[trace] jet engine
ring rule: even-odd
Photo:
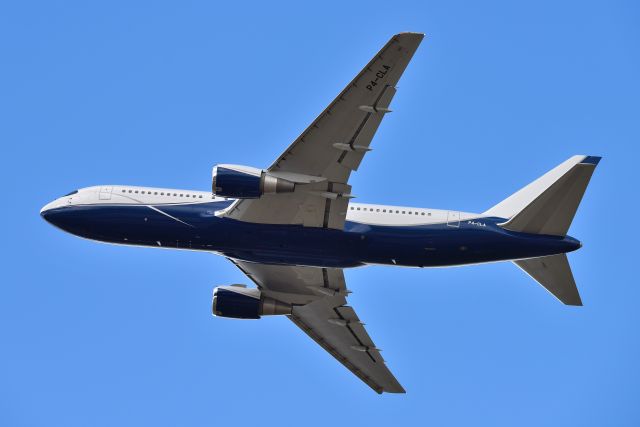
[[[212,313],[216,316],[241,319],[258,319],[264,315],[284,315],[291,314],[292,310],[292,305],[271,298],[262,296],[259,289],[251,288],[247,288],[243,285],[232,285],[216,287],[213,292]]]
[[[212,173],[212,190],[214,194],[224,197],[247,199],[258,198],[264,194],[284,193],[293,192],[295,188],[295,183],[283,178],[276,177],[263,170],[251,167],[236,165],[222,164],[214,167]]]

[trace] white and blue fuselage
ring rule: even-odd
[[[538,257],[569,252],[580,248],[580,242],[572,237],[534,234],[511,231],[497,225],[506,222],[505,218],[455,211],[357,203],[349,203],[344,230],[289,225],[280,225],[245,222],[218,215],[233,203],[234,199],[213,196],[211,192],[111,185],[84,188],[62,197],[46,205],[41,212],[42,217],[58,228],[78,236],[107,243],[215,252],[231,258],[258,263],[323,267],[352,267],[373,264],[419,267],[449,266]]]
[[[342,269],[374,264],[410,267],[439,267],[511,260],[565,305],[583,305],[565,253],[581,248],[580,242],[567,234],[579,204],[600,157],[577,154],[481,214],[446,210],[354,203],[349,180],[371,148],[371,142],[396,92],[396,84],[424,36],[415,32],[394,35],[332,103],[265,169],[241,165],[219,164],[212,169],[211,192],[113,185],[96,186],[74,191],[44,206],[40,213],[45,220],[63,230],[81,237],[116,244],[213,252],[227,257],[257,286],[253,289],[238,284],[214,288],[211,312],[216,316],[240,319],[256,319],[266,315],[287,315],[298,327],[377,392],[403,393],[403,388],[385,364],[383,358],[352,307],[347,302],[348,289]]]

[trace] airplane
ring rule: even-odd
[[[77,236],[106,243],[211,252],[228,258],[255,284],[255,288],[236,284],[214,288],[212,310],[214,316],[242,319],[257,319],[266,315],[285,316],[377,393],[405,393],[404,389],[392,374],[353,308],[347,304],[348,291],[343,269],[372,265],[412,267],[443,267],[511,260],[565,305],[583,305],[565,254],[581,248],[581,241],[566,235],[600,156],[575,155],[484,213],[359,203],[354,203],[349,177],[359,167],[383,118],[388,114],[397,83],[425,35],[417,33],[402,33],[394,35],[337,97],[267,169],[220,163],[212,169],[212,192],[119,185],[105,185],[78,189],[42,207],[41,215],[48,223]]]

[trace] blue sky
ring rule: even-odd
[[[227,423],[273,425],[501,425],[630,426],[640,424],[640,358],[637,262],[637,188],[640,10],[635,2],[365,2],[227,2],[25,2],[0,4],[0,130],[5,238],[1,246],[4,275],[0,305],[0,424],[8,426],[223,425]],[[575,153],[603,156],[570,232],[585,246],[569,256],[585,307],[564,307],[510,263],[432,270],[373,267],[347,271],[352,303],[408,394],[378,396],[282,317],[242,322],[210,316],[211,289],[216,285],[247,282],[240,272],[223,258],[208,254],[108,246],[66,235],[42,221],[37,212],[47,202],[78,187],[109,183],[197,189],[210,189],[210,169],[216,162],[266,166],[306,127],[393,33],[403,30],[428,34],[401,81],[392,109],[373,142],[374,149],[352,180],[356,200],[481,212]]]

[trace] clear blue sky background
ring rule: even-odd
[[[636,426],[640,424],[640,288],[637,276],[638,147],[640,11],[636,2],[399,2],[228,2],[24,2],[4,2],[0,7],[0,124],[3,240],[0,315],[0,424],[4,426],[223,425],[341,425]],[[374,140],[374,149],[352,180],[356,200],[481,212],[573,154],[604,155],[570,231],[585,247],[569,256],[585,304],[583,308],[564,307],[510,263],[432,270],[373,267],[347,271],[352,302],[408,394],[377,396],[283,317],[241,322],[210,316],[211,289],[217,285],[248,281],[225,259],[208,254],[110,246],[72,237],[46,224],[37,214],[43,204],[78,187],[111,183],[209,190],[211,166],[219,162],[266,166],[306,127],[393,33],[409,30],[428,34],[399,85],[393,108]]]

